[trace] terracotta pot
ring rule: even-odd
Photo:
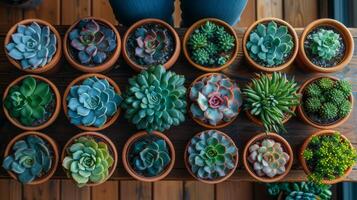
[[[80,19],[70,26],[65,35],[63,44],[65,57],[70,64],[76,69],[83,72],[88,73],[97,73],[109,71],[114,65],[118,59],[120,55],[121,47],[121,38],[119,33],[115,26],[113,25],[108,21],[104,19],[96,17],[86,17],[81,19]],[[69,49],[70,47],[69,34],[76,26],[82,19],[92,19],[105,26],[111,29],[112,29],[116,36],[117,45],[116,49],[112,52],[111,58],[107,58],[105,62],[99,65],[93,66],[87,66],[80,63],[77,59],[72,56],[72,54]]]
[[[125,170],[134,178],[140,181],[147,182],[154,182],[159,181],[165,178],[171,171],[172,170],[175,163],[175,151],[174,147],[172,143],[168,137],[162,133],[157,131],[153,131],[152,133],[148,133],[145,131],[140,131],[129,138],[126,142],[123,148],[122,155],[122,160]],[[130,150],[132,145],[139,139],[148,135],[153,135],[159,137],[160,139],[164,139],[169,148],[170,153],[171,161],[170,163],[162,173],[156,176],[152,177],[146,177],[137,173],[131,166],[128,156]]]
[[[308,175],[312,174],[311,173],[306,161],[304,158],[303,153],[308,146],[313,136],[333,135],[336,131],[332,130],[320,130],[310,135],[304,142],[299,153],[299,159],[304,171]],[[325,184],[336,184],[336,183],[344,181],[345,177],[349,175],[351,173],[353,166],[351,166],[351,167],[347,169],[344,175],[333,180],[322,180],[322,183]],[[353,148],[354,148],[350,141],[345,136],[341,134],[341,137],[346,141],[348,141],[352,149]]]
[[[259,20],[255,22],[248,28],[244,34],[243,39],[243,49],[244,55],[246,59],[251,66],[257,70],[258,70],[270,73],[277,71],[280,71],[286,68],[292,64],[296,57],[298,53],[299,44],[298,42],[298,38],[297,34],[295,30],[290,24],[283,20],[276,18],[271,17],[267,18],[264,18]],[[279,65],[275,67],[266,67],[259,64],[250,57],[246,45],[248,41],[250,33],[255,29],[258,24],[271,22],[269,21],[275,21],[278,25],[282,25],[287,26],[288,30],[292,37],[292,39],[294,43],[294,47],[290,56],[286,61],[284,64]]]
[[[39,130],[44,129],[52,124],[57,118],[60,112],[61,101],[61,97],[59,91],[55,85],[55,84],[46,78],[36,75],[24,75],[20,77],[19,77],[9,84],[5,90],[5,91],[3,95],[3,109],[6,117],[12,124],[21,129],[29,131],[35,131]],[[18,84],[24,79],[28,76],[31,76],[37,80],[45,82],[45,83],[49,84],[50,88],[54,94],[55,101],[55,107],[51,117],[44,123],[38,126],[30,127],[22,125],[18,120],[12,117],[11,116],[9,112],[6,108],[4,103],[7,96],[9,92],[10,88]]]
[[[103,134],[96,132],[83,132],[76,135],[69,139],[65,145],[62,150],[61,158],[61,162],[63,161],[67,154],[67,149],[73,144],[75,140],[83,136],[91,137],[96,139],[98,141],[103,142],[108,145],[108,149],[112,155],[112,156],[114,160],[113,165],[110,167],[108,177],[107,175],[106,179],[101,182],[97,183],[93,183],[89,182],[85,185],[88,186],[96,186],[101,184],[107,181],[113,174],[115,172],[118,160],[118,155],[115,144],[112,141],[112,140]],[[68,172],[63,168],[66,173]]]
[[[44,140],[52,150],[53,156],[53,160],[51,168],[49,172],[41,177],[36,179],[29,183],[26,184],[29,185],[36,185],[44,183],[48,181],[54,174],[56,170],[58,165],[59,157],[58,147],[56,143],[52,138],[45,134],[39,132],[31,131],[27,131],[29,132],[24,132],[14,137],[7,145],[4,153],[4,157],[6,157],[11,154],[12,148],[15,143],[19,140],[25,137],[32,135],[37,136]],[[18,180],[17,176],[12,172],[11,171],[7,171],[8,173],[13,179]]]
[[[235,144],[231,137],[224,133],[220,131],[216,130],[219,134],[226,137],[230,142],[232,144],[236,147],[237,151],[236,155],[235,156],[235,167],[225,176],[215,180],[208,180],[202,179],[198,177],[192,172],[191,167],[188,160],[188,149],[191,143],[191,141],[192,137],[186,146],[184,154],[184,160],[187,171],[189,172],[192,177],[201,182],[209,184],[217,184],[227,180],[230,176],[232,176],[234,172],[235,172],[238,165],[239,160],[239,156],[238,149]],[[202,132],[197,133],[193,138],[200,135],[201,134],[206,131],[202,131]]]
[[[245,167],[245,168],[252,177],[261,182],[269,183],[276,182],[281,180],[289,173],[292,166],[294,157],[292,149],[289,143],[281,136],[275,133],[269,132],[271,133],[261,133],[255,136],[248,141],[244,149],[243,156],[243,163]],[[257,175],[252,167],[252,164],[248,162],[249,151],[249,147],[259,141],[261,141],[268,138],[272,139],[275,141],[281,143],[285,151],[290,157],[289,161],[286,165],[286,170],[283,174],[279,175],[276,176],[272,178],[266,177],[260,177]]]
[[[173,53],[171,57],[163,66],[167,69],[171,68],[174,65],[178,58],[180,54],[181,48],[181,44],[180,39],[177,33],[174,28],[167,23],[159,19],[150,18],[148,19],[144,19],[137,22],[132,25],[126,32],[124,36],[123,43],[123,49],[122,51],[123,57],[127,64],[131,67],[136,71],[140,72],[141,71],[146,70],[146,68],[138,64],[129,57],[129,54],[127,50],[127,43],[130,35],[138,28],[146,24],[158,24],[162,26],[168,30],[171,34],[174,40],[175,44],[175,48]]]
[[[68,119],[69,120],[71,119],[68,115],[67,101],[67,97],[69,93],[72,86],[81,84],[85,79],[92,77],[96,77],[102,79],[106,79],[114,89],[116,93],[120,95],[121,91],[118,85],[110,78],[104,75],[100,74],[90,73],[92,74],[85,74],[78,77],[71,82],[67,87],[64,93],[62,103],[63,101],[63,108],[64,112]],[[120,114],[120,107],[118,107],[118,109],[116,113],[101,127],[88,126],[78,125],[77,127],[83,130],[88,131],[99,131],[107,128],[110,126],[116,121]]]
[[[298,107],[298,112],[301,118],[305,123],[317,128],[322,129],[332,129],[337,127],[341,125],[347,121],[351,115],[352,111],[351,109],[350,113],[346,116],[336,121],[328,124],[322,124],[312,121],[305,112],[303,106],[301,102]],[[324,77],[325,77],[329,78],[335,81],[337,81],[340,79],[330,76],[316,76],[318,77],[314,77],[308,80],[301,86],[299,90],[299,94],[301,94],[301,99],[302,97],[302,96],[306,87],[311,83],[315,81]],[[349,97],[349,101],[350,101],[353,106],[354,104],[354,99],[352,93]]]
[[[299,55],[299,60],[303,63],[303,67],[304,67],[310,70],[310,71],[322,73],[330,73],[339,71],[343,69],[351,60],[353,55],[354,49],[354,42],[353,37],[351,33],[348,29],[348,28],[338,21],[336,20],[325,18],[326,19],[322,19],[316,20],[309,24],[304,30],[300,38],[299,44],[300,48]],[[331,67],[326,68],[313,64],[307,56],[305,51],[304,44],[306,38],[312,30],[313,31],[316,27],[327,26],[332,27],[339,31],[345,43],[346,51],[345,49],[345,54],[343,59],[338,65]]]
[[[236,57],[238,53],[239,47],[238,39],[237,35],[235,31],[230,25],[223,21],[215,18],[206,18],[200,20],[196,22],[188,28],[184,36],[183,41],[183,51],[186,58],[191,65],[203,71],[210,72],[216,72],[221,71],[227,68],[234,62]],[[225,30],[231,34],[235,39],[235,47],[233,50],[231,59],[223,65],[218,67],[209,67],[198,64],[194,62],[191,58],[189,50],[187,46],[187,44],[192,33],[198,28],[206,23],[208,21],[209,21],[221,26],[225,28]]]
[[[7,57],[11,64],[20,70],[25,72],[28,73],[38,74],[45,73],[50,73],[55,71],[57,67],[60,67],[57,65],[61,58],[62,52],[62,41],[59,32],[49,23],[43,20],[37,19],[26,19],[19,22],[13,26],[11,28],[7,33],[6,37],[4,41],[4,50]],[[40,67],[36,69],[24,69],[22,68],[20,63],[9,56],[7,51],[6,46],[12,40],[11,37],[17,30],[18,25],[28,25],[32,23],[33,22],[35,22],[43,26],[48,26],[53,34],[55,34],[57,41],[57,45],[56,52],[51,61],[44,66],[45,67]]]
[[[229,125],[236,119],[238,115],[231,120],[231,121],[219,124],[215,126],[205,123],[202,121],[198,119],[193,116],[190,110],[190,106],[188,106],[188,112],[193,120],[200,125],[206,128],[211,129],[219,129],[225,127]],[[219,73],[206,73],[196,78],[191,84],[188,91],[187,95],[188,103],[189,101],[191,106],[191,101],[189,97],[190,90],[195,83],[203,78],[216,74],[221,74]],[[232,82],[234,82],[233,79]],[[239,111],[240,113],[240,110]]]

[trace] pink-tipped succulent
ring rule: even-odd
[[[195,118],[203,122],[203,123],[215,126],[231,121],[239,114],[242,103],[242,97],[241,92],[238,86],[230,79],[226,76],[222,74],[212,74],[202,78],[194,83],[190,89],[189,97],[192,103],[191,102],[190,110],[194,118]]]

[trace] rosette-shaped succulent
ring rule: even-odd
[[[286,60],[286,58],[290,55],[292,50],[294,46],[291,35],[288,30],[288,27],[284,25],[278,25],[273,20],[267,24],[258,24],[256,28],[250,33],[249,38],[246,45],[250,57],[255,61],[264,66],[269,67],[274,67],[283,64]]]
[[[37,178],[39,178],[43,176],[51,170],[52,164],[52,153],[50,149],[48,144],[41,138],[37,136],[31,135],[17,141],[12,148],[11,154],[6,157],[3,162],[3,168],[16,174],[20,182],[25,184],[33,181]]]
[[[230,79],[225,75],[216,73],[205,76],[202,79],[195,81],[190,89],[189,97],[192,102],[190,108],[193,117],[207,124],[214,126],[224,123],[232,121],[239,113],[242,102],[242,97],[241,92],[237,85]]]
[[[315,195],[317,200],[331,200],[332,198],[331,185],[319,184],[318,184],[311,182],[283,182],[279,183],[271,183],[267,184],[268,191],[269,195],[273,196],[277,196],[282,193],[284,197],[285,196],[289,196],[291,194],[290,198],[291,197],[295,197],[295,195],[299,196],[301,196],[294,193],[301,192],[311,194],[313,194],[308,196],[310,196]],[[291,200],[296,200],[296,198],[292,198]],[[303,199],[305,198],[300,198]]]
[[[50,117],[51,113],[50,105],[53,104],[54,99],[54,95],[48,84],[44,82],[37,80],[31,76],[28,76],[22,80],[21,84],[11,87],[5,99],[4,105],[10,115],[18,120],[22,125],[29,126],[35,126],[43,123]]]
[[[283,174],[286,170],[285,167],[290,159],[290,157],[284,150],[281,143],[277,142],[272,139],[265,139],[262,141],[257,142],[249,147],[249,152],[248,161],[252,164],[255,171],[257,175],[261,177],[263,176],[267,176],[271,178],[277,175]]]
[[[188,149],[188,160],[192,171],[198,178],[203,179],[214,180],[219,178],[224,177],[234,169],[237,157],[237,149],[230,139],[215,130],[207,130],[196,136],[191,139]]]
[[[98,65],[104,63],[110,56],[117,47],[117,40],[116,35],[112,29],[100,23],[93,19],[82,19],[69,34],[69,38],[71,47],[75,50],[75,56],[79,59],[80,63],[89,66]]]
[[[36,69],[40,67],[43,67],[51,61],[56,52],[57,48],[57,39],[55,35],[48,26],[41,26],[35,22],[34,22],[29,25],[18,25],[16,32],[12,34],[10,43],[6,44],[6,48],[10,57],[17,61],[19,61],[23,69]]]
[[[288,195],[287,196],[285,199],[286,200],[294,200],[298,199],[307,200],[318,200],[322,199],[318,196],[312,193],[298,191],[294,191],[292,192]]]
[[[141,138],[137,141],[135,141],[131,148],[129,152],[129,157],[130,163],[133,168],[137,173],[146,177],[151,177],[156,176],[163,172],[171,161],[170,153],[168,149],[166,141],[162,139],[158,138],[154,136],[148,135]]]
[[[177,126],[178,125],[185,120],[186,106],[186,89],[184,86],[185,79],[183,75],[178,75],[174,72],[168,71],[162,66],[154,66],[156,67],[151,67],[147,70],[140,73],[129,80],[129,87],[124,95],[124,100],[121,106],[126,110],[125,117],[139,129],[143,129],[149,132],[156,130],[162,132],[168,129],[173,125]]]
[[[80,85],[76,85],[72,86],[69,93],[67,97],[68,116],[72,124],[77,125],[101,127],[118,111],[119,106],[122,101],[122,97],[118,94],[106,79],[100,79],[96,77],[91,77],[84,80]]]
[[[66,156],[62,162],[62,165],[67,172],[68,176],[69,176],[81,187],[90,182],[93,183],[100,183],[104,181],[109,175],[109,170],[112,166],[114,162],[114,158],[113,158],[109,149],[106,143],[102,142],[97,142],[95,138],[87,136],[82,136],[74,141],[74,142],[66,151]]]
[[[336,56],[341,47],[341,39],[342,41],[340,34],[334,32],[333,30],[319,29],[318,31],[314,33],[310,36],[312,39],[311,47],[312,53],[316,55],[320,58],[324,60],[330,60]]]

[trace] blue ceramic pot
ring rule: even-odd
[[[149,18],[155,18],[160,19],[167,22],[167,23],[172,24],[173,20],[172,19],[172,14],[174,11],[174,0],[109,0],[110,3],[117,20],[118,20],[121,25],[129,26],[138,21],[142,19]]]
[[[185,28],[191,25],[195,22],[201,19],[206,18],[217,18],[224,21],[233,26],[240,21],[240,17],[247,3],[247,0],[181,0],[182,17],[183,21],[182,24]]]

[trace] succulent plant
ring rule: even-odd
[[[300,96],[301,95],[297,94],[298,87],[297,83],[293,80],[288,80],[285,74],[275,72],[271,76],[267,74],[258,76],[257,78],[253,79],[251,84],[246,87],[243,91],[245,98],[245,109],[249,112],[254,116],[258,117],[262,122],[267,132],[286,132],[282,122],[287,115],[294,115],[294,111],[291,111],[292,107],[297,106],[300,100]]]
[[[248,160],[253,166],[253,168],[258,176],[262,177],[265,176],[272,178],[278,175],[283,174],[286,170],[286,166],[289,160],[290,160],[290,156],[283,150],[282,144],[272,139],[265,139],[255,143],[249,147],[249,153]]]
[[[332,198],[331,185],[319,184],[318,184],[311,182],[284,182],[282,183],[271,183],[267,184],[268,191],[269,195],[273,196],[277,196],[281,193],[283,193],[283,196],[288,196],[293,193],[299,192],[308,193],[312,194],[319,198],[319,200],[331,200]],[[294,193],[291,197],[295,195]]]
[[[288,196],[284,199],[287,200],[294,200],[298,199],[307,200],[320,200],[322,199],[317,196],[317,195],[310,193],[298,191],[294,191],[287,195]]]
[[[125,117],[139,129],[144,129],[150,132],[154,130],[162,132],[168,129],[173,125],[177,126],[178,125],[185,120],[186,106],[186,89],[184,85],[185,80],[184,76],[166,70],[163,66],[159,65],[160,66],[151,67],[130,79],[129,80],[129,86],[124,95],[124,100],[121,106],[126,110]]]
[[[83,136],[76,139],[66,151],[66,157],[63,159],[62,164],[68,175],[76,182],[80,188],[88,183],[100,183],[104,181],[108,178],[109,174],[109,169],[113,166],[114,160],[108,147],[106,143],[100,141],[98,142],[96,138],[89,136]]]
[[[222,74],[212,74],[202,78],[194,83],[190,89],[189,97],[192,102],[190,108],[193,117],[207,124],[214,126],[219,125],[223,123],[232,121],[239,113],[242,102],[242,96],[240,90],[235,82],[234,82],[226,76]]]
[[[38,23],[34,22],[29,25],[18,25],[16,32],[11,36],[11,41],[6,46],[6,50],[8,51],[8,55],[13,59],[20,62],[22,69],[35,69],[46,66],[46,64],[50,63],[57,50],[57,39],[55,35],[48,26],[39,25]]]
[[[100,79],[95,76],[86,79],[79,85],[75,85],[71,87],[70,91],[67,97],[68,116],[72,124],[77,125],[101,127],[112,117],[113,117],[118,110],[119,106],[122,101],[122,97],[118,94],[106,79]]]
[[[156,176],[160,174],[164,171],[171,161],[170,153],[165,140],[152,135],[148,135],[143,138],[141,138],[137,141],[135,141],[131,148],[129,152],[129,156],[130,164],[137,173],[146,177],[152,177]]]
[[[99,65],[105,62],[110,56],[117,47],[117,40],[116,35],[112,29],[98,22],[94,19],[82,19],[69,33],[70,46],[72,47],[73,52],[82,65],[91,66]]]
[[[324,60],[330,60],[336,56],[341,47],[341,38],[340,34],[336,33],[332,30],[327,30],[322,28],[311,34],[312,43],[310,45],[311,50],[313,54]]]
[[[235,37],[231,34],[222,26],[208,20],[207,22],[195,30],[191,35],[188,41],[188,47],[190,51],[190,55],[193,61],[201,65],[210,67],[221,66],[227,63],[231,59],[234,48],[236,44],[235,41]]]
[[[275,67],[285,63],[287,58],[291,54],[294,44],[292,40],[292,36],[289,32],[287,26],[283,25],[277,25],[277,22],[272,21],[267,24],[258,24],[256,28],[250,33],[249,38],[246,45],[249,55],[253,60],[266,67]]]
[[[35,126],[43,123],[49,118],[53,111],[53,108],[50,108],[54,101],[54,94],[47,83],[37,80],[33,76],[28,76],[22,80],[21,83],[11,87],[5,99],[4,104],[10,115],[19,121],[22,125],[29,126]]]
[[[53,156],[48,144],[41,138],[34,135],[30,135],[17,141],[12,147],[10,155],[4,158],[3,164],[3,168],[14,173],[17,177],[20,182],[25,184],[30,183],[36,179],[36,178],[40,178],[48,173],[52,167],[52,162]]]
[[[191,139],[188,149],[188,161],[192,171],[197,177],[201,179],[212,180],[227,176],[235,167],[235,163],[237,158],[237,149],[234,143],[228,138],[215,130],[206,130]]]

